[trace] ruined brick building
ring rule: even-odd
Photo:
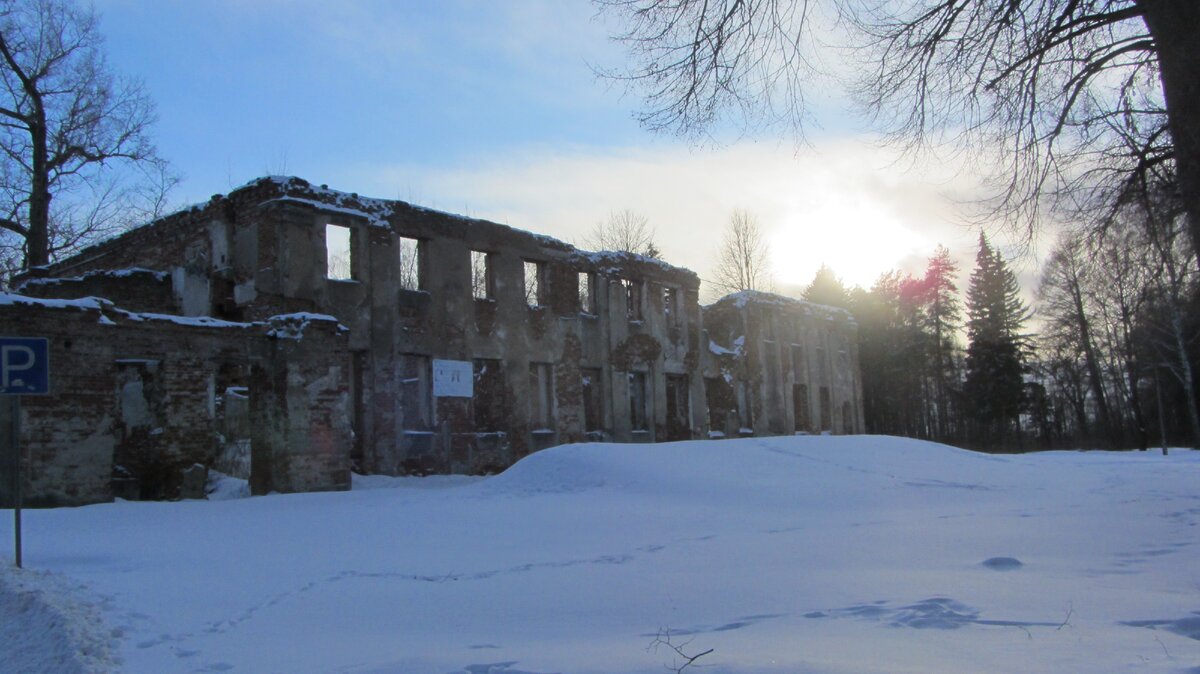
[[[854,323],[845,313],[763,293],[733,295],[702,311],[695,272],[629,253],[582,251],[558,240],[499,224],[313,186],[297,178],[265,178],[129,232],[17,280],[17,294],[0,295],[0,332],[50,338],[54,395],[23,399],[22,437],[28,464],[26,492],[45,505],[96,502],[118,497],[178,497],[184,469],[197,463],[250,478],[254,492],[348,488],[351,470],[389,474],[497,472],[537,449],[579,441],[654,442],[725,435],[863,431]]]

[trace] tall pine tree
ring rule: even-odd
[[[999,253],[991,247],[981,232],[975,268],[970,279],[967,301],[968,320],[967,324],[969,344],[967,350],[964,396],[970,419],[970,440],[972,444],[986,448],[1009,449],[1014,441],[1018,441],[1019,417],[1024,396],[1025,348],[1027,339],[1022,330],[1030,312],[1019,296],[1020,289],[1016,278]]]

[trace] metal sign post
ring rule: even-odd
[[[20,448],[20,395],[10,397],[10,408],[11,447],[13,454],[13,480],[14,514],[14,536],[15,564],[16,568],[22,568],[22,530],[21,513],[22,501],[23,463]]]
[[[13,493],[15,564],[17,568],[22,568],[22,533],[21,518],[23,479],[23,459],[20,447],[20,395],[43,395],[49,393],[49,371],[48,338],[0,337],[0,396],[10,397],[10,450],[13,462],[12,494]]]

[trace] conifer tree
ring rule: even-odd
[[[843,308],[847,308],[850,304],[848,292],[841,280],[837,277],[833,270],[823,264],[816,273],[813,280],[803,293],[803,298],[807,301],[819,304]]]
[[[969,342],[966,361],[965,400],[970,414],[972,443],[984,447],[1003,448],[1005,443],[1014,439],[1009,435],[1019,430],[1018,422],[1024,395],[1025,349],[1027,338],[1022,331],[1030,313],[1019,295],[1020,289],[1016,278],[999,253],[991,247],[981,232],[975,268],[970,279],[967,300]]]
[[[935,417],[934,426],[935,438],[944,441],[952,436],[951,396],[957,380],[954,354],[957,348],[955,336],[961,324],[961,306],[955,281],[958,267],[951,257],[950,250],[939,244],[933,257],[929,259],[924,280],[927,297],[926,330],[933,344],[930,355]]]

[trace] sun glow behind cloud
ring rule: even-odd
[[[774,277],[779,287],[806,285],[823,263],[849,285],[870,286],[882,273],[896,268],[917,273],[940,242],[967,260],[973,252],[975,231],[962,228],[945,196],[959,191],[954,181],[937,181],[917,172],[902,172],[888,166],[891,158],[869,143],[845,139],[813,147],[798,155],[788,148],[748,142],[716,150],[690,150],[667,142],[636,148],[605,149],[570,147],[541,148],[518,155],[487,157],[460,168],[440,170],[399,165],[363,167],[348,179],[363,193],[409,200],[435,208],[493,220],[577,243],[612,211],[628,208],[647,217],[667,261],[696,270],[704,280],[710,276],[731,212],[742,208],[756,216],[768,241]]]
[[[868,287],[885,271],[904,267],[909,259],[926,257],[936,244],[929,237],[912,231],[877,196],[844,190],[826,190],[819,194],[811,194],[806,203],[794,205],[794,211],[783,217],[770,234],[770,256],[775,278],[783,285],[803,286],[812,281],[814,270],[823,265],[833,269],[846,285]]]

